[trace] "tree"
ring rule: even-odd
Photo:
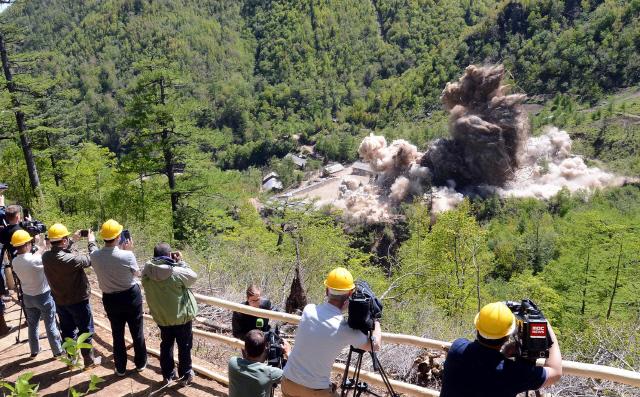
[[[425,294],[433,299],[437,305],[443,308],[448,315],[460,316],[469,308],[470,298],[475,295],[475,307],[481,306],[483,284],[488,273],[491,255],[487,247],[486,234],[470,213],[470,203],[465,200],[457,209],[440,214],[430,233],[424,234],[424,228],[417,223],[411,237],[400,250],[401,270],[403,274],[412,273],[416,276],[406,279],[419,294]]]
[[[34,193],[39,194],[40,180],[31,145],[27,129],[27,125],[25,119],[25,114],[22,108],[22,105],[18,95],[24,89],[17,85],[14,79],[8,55],[6,36],[4,32],[0,30],[0,59],[2,66],[5,82],[5,86],[11,96],[12,109],[15,115],[16,123],[20,142],[27,168],[31,187]]]
[[[178,239],[182,237],[178,229],[179,222],[178,215],[181,194],[177,186],[177,173],[185,168],[185,157],[184,146],[191,143],[195,127],[190,119],[184,97],[185,77],[175,66],[166,61],[145,61],[137,64],[140,75],[130,90],[132,96],[126,107],[127,115],[123,125],[130,129],[129,140],[133,162],[138,162],[140,171],[144,171],[145,176],[160,172],[166,176],[169,190],[174,238]]]

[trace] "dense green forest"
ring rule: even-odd
[[[139,256],[148,256],[155,241],[170,240],[183,249],[205,276],[202,285],[217,293],[240,291],[249,280],[263,284],[275,300],[285,299],[299,248],[304,285],[313,301],[321,298],[323,273],[340,264],[369,280],[388,306],[384,329],[447,338],[470,334],[470,319],[479,304],[498,299],[534,298],[557,327],[570,357],[591,362],[602,348],[626,352],[624,363],[638,369],[639,294],[640,188],[631,185],[590,194],[561,192],[551,200],[480,198],[467,199],[458,209],[443,214],[431,225],[428,206],[420,201],[405,204],[402,223],[347,227],[336,213],[301,206],[276,208],[263,218],[249,201],[268,199],[260,190],[262,174],[275,168],[289,186],[302,178],[283,157],[301,145],[314,145],[326,162],[356,160],[359,140],[373,131],[390,139],[405,138],[425,149],[431,140],[448,134],[447,117],[438,99],[446,83],[457,79],[468,64],[504,63],[513,91],[524,93],[541,109],[531,115],[534,135],[550,124],[566,129],[575,141],[574,148],[595,164],[627,176],[640,176],[640,21],[640,0],[495,1],[491,0],[314,0],[303,2],[295,0],[19,0],[0,15],[0,46],[6,51],[8,69],[0,77],[0,180],[9,182],[8,199],[32,207],[37,218],[49,223],[61,220],[73,227],[95,226],[111,216],[133,230]],[[25,142],[32,152],[35,176],[25,158]],[[618,335],[610,340],[596,337],[608,332]],[[622,367],[615,355],[604,361]],[[25,119],[22,127],[16,122],[18,113]]]

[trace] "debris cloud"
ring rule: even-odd
[[[503,84],[504,66],[480,66],[470,65],[458,82],[448,83],[441,96],[444,107],[450,114],[450,138],[435,140],[424,154],[406,140],[395,140],[389,145],[384,137],[371,134],[362,141],[358,152],[363,161],[367,162],[376,174],[375,183],[363,184],[347,179],[340,186],[338,205],[344,208],[346,220],[352,223],[375,223],[392,220],[401,202],[420,197],[431,203],[432,214],[455,208],[463,199],[464,195],[494,193],[504,197],[534,197],[544,199],[550,198],[564,188],[571,192],[623,185],[626,179],[585,163],[582,157],[571,154],[571,140],[568,133],[552,126],[542,136],[530,137],[528,116],[521,105],[527,96],[520,94],[509,94],[507,86]]]

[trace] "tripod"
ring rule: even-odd
[[[352,389],[353,391],[353,397],[359,397],[364,393],[372,395],[376,397],[382,397],[382,396],[370,390],[369,385],[365,382],[360,380],[361,367],[365,351],[351,346],[348,354],[341,385],[341,397],[347,397]],[[369,332],[369,341],[371,345],[371,349],[370,354],[372,359],[374,371],[379,372],[387,391],[391,397],[399,397],[399,394],[395,393],[386,373],[382,367],[376,353],[375,354],[371,332]],[[349,378],[349,369],[354,352],[357,355],[354,370],[354,377]]]
[[[18,303],[20,307],[20,315],[18,325],[18,333],[16,337],[16,344],[21,343],[20,336],[22,325],[21,327],[23,313],[26,321],[27,319],[27,315],[26,310],[24,306],[24,296],[20,281],[17,275],[14,270],[11,264],[11,269],[15,285],[15,289],[17,293]]]

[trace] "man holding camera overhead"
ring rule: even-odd
[[[45,274],[53,295],[60,323],[60,330],[63,339],[70,338],[74,339],[79,335],[85,333],[94,334],[94,326],[91,306],[89,301],[91,288],[84,269],[91,266],[90,255],[79,252],[72,248],[72,241],[80,241],[81,235],[80,229],[72,235],[63,224],[55,223],[48,230],[48,237],[51,244],[51,250],[43,253],[42,258]],[[94,356],[94,348],[90,349],[81,349],[85,367],[90,367],[100,364],[101,359]],[[90,230],[87,235],[88,243],[88,249],[90,253],[97,250],[94,234]],[[91,337],[85,341],[91,343]]]
[[[138,279],[140,272],[135,256],[131,251],[132,245],[132,239],[122,239],[123,234],[123,226],[113,219],[108,219],[101,227],[100,234],[105,244],[102,249],[95,251],[91,254],[91,263],[97,277],[100,288],[103,294],[102,299],[104,307],[112,329],[114,363],[116,375],[123,377],[126,373],[127,357],[125,339],[125,325],[127,325],[133,340],[134,350],[134,361],[137,373],[143,371],[147,364],[147,354],[144,336],[143,319],[143,301]]]
[[[455,340],[449,350],[444,364],[443,381],[440,397],[515,397],[518,393],[550,386],[558,381],[562,374],[562,359],[557,339],[551,327],[547,328],[553,343],[549,350],[549,355],[543,367],[536,367],[535,362],[517,358],[513,360],[509,359],[510,354],[505,351],[509,347],[508,342],[516,327],[516,319],[510,308],[504,302],[495,302],[484,306],[475,317],[475,325],[477,332],[476,340],[472,342],[463,338]]]
[[[160,347],[160,357],[161,371],[165,382],[170,383],[179,378],[183,385],[191,384],[194,374],[192,368],[191,351],[193,342],[192,321],[197,313],[197,304],[194,296],[190,289],[197,279],[197,275],[183,260],[180,252],[172,252],[168,243],[158,243],[154,249],[154,258],[145,264],[142,274],[142,281],[151,315],[160,328],[161,342]],[[176,375],[173,357],[174,343],[178,348],[178,370]]]
[[[355,283],[351,274],[347,269],[339,267],[331,271],[324,283],[326,288],[327,302],[318,305],[310,304],[304,308],[295,339],[295,343],[284,370],[284,377],[282,383],[282,392],[284,397],[303,397],[338,396],[336,385],[331,383],[330,376],[333,363],[342,349],[350,345],[366,351],[371,351],[372,344],[367,335],[360,331],[349,327],[343,316],[343,312],[348,308],[349,299],[355,288]],[[375,325],[372,335],[373,346],[375,350],[379,350],[381,343],[381,331],[379,322],[375,320]]]

